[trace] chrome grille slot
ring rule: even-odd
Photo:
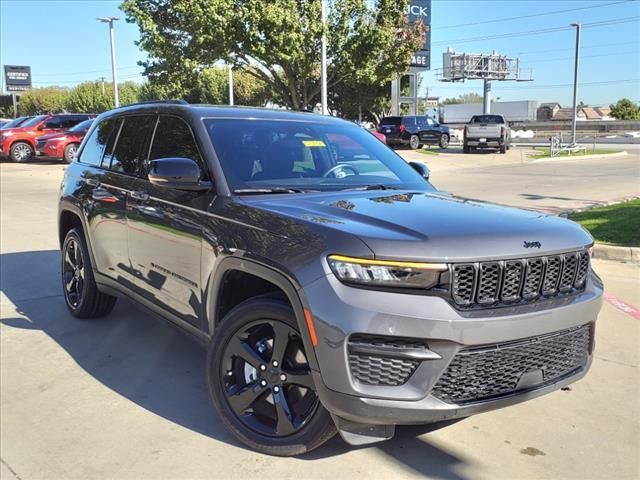
[[[515,304],[521,302],[530,302],[543,297],[552,297],[560,294],[569,294],[576,293],[584,288],[590,267],[590,260],[588,250],[573,252],[564,254],[511,260],[458,264],[451,264],[451,294],[455,304],[462,308],[485,307],[502,304]]]

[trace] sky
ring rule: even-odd
[[[625,96],[640,102],[640,1],[631,0],[432,0],[432,70],[423,74],[423,87],[429,89],[429,96],[454,97],[462,93],[482,93],[482,81],[451,84],[438,81],[436,73],[442,66],[442,53],[450,47],[457,52],[482,53],[498,53],[519,58],[522,69],[534,79],[530,82],[493,82],[493,97],[502,101],[533,100],[540,102],[558,102],[565,106],[571,105],[575,29],[563,28],[577,22],[583,23],[578,100],[591,105],[608,105]],[[124,22],[124,14],[118,9],[121,1],[103,0],[0,0],[0,64],[31,65],[34,86],[58,85],[70,87],[82,81],[111,77],[108,26],[95,20],[99,16],[119,16],[115,32],[119,81],[144,81],[137,62],[147,58],[134,43],[138,37],[137,25]]]

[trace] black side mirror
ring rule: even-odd
[[[202,173],[199,166],[194,160],[187,158],[163,158],[150,161],[148,179],[154,185],[181,190],[194,191],[202,191],[210,189],[212,185],[211,182],[201,181],[201,177]]]
[[[428,181],[430,176],[430,171],[427,165],[423,163],[419,162],[409,162],[409,165],[421,175],[424,179]]]

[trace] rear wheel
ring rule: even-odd
[[[440,148],[445,149],[448,147],[449,143],[449,136],[445,134],[444,134],[442,135],[441,135],[439,144]]]
[[[423,144],[420,143],[418,135],[413,134],[415,135],[411,135],[409,143],[411,149],[415,150],[423,147]]]
[[[334,435],[336,430],[330,415],[321,404],[316,392],[307,357],[292,309],[287,303],[277,299],[266,297],[258,297],[243,302],[226,315],[216,330],[207,354],[207,375],[210,395],[217,411],[226,427],[241,441],[255,450],[272,455],[285,456],[299,455],[317,448]]]
[[[500,148],[500,153],[502,154],[506,154],[507,149],[506,145],[502,145]]]
[[[75,157],[76,154],[79,146],[79,144],[75,143],[71,143],[65,147],[63,155],[63,158],[66,163],[71,163]]]
[[[470,153],[470,147],[466,145],[463,145],[463,153],[467,154]]]
[[[34,151],[32,147],[28,143],[24,142],[16,142],[11,146],[10,151],[10,157],[13,162],[21,163],[26,162],[32,159]]]
[[[95,282],[91,262],[83,233],[77,229],[72,229],[66,235],[62,250],[62,283],[65,302],[71,314],[78,318],[92,318],[104,316],[111,312],[116,302],[116,298],[99,291]]]

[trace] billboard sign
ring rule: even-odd
[[[21,92],[32,88],[31,71],[30,66],[26,66],[4,65],[5,79],[5,88],[7,92]]]
[[[426,29],[425,36],[422,48],[413,55],[410,66],[416,69],[421,69],[430,70],[431,50],[431,0],[410,0],[407,12],[410,24],[420,21],[425,25]]]

